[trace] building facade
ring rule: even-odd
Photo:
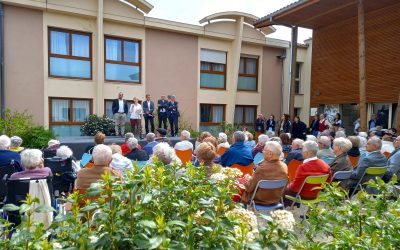
[[[267,34],[274,32],[274,28],[256,29],[251,25],[257,17],[245,13],[233,12],[216,13],[200,20],[200,25],[193,25],[152,18],[145,16],[154,7],[142,0],[131,0],[123,2],[115,0],[37,0],[3,0],[4,20],[4,85],[5,107],[12,110],[25,111],[32,114],[35,122],[51,128],[60,136],[80,135],[79,129],[90,114],[112,116],[111,103],[121,91],[129,102],[135,97],[143,100],[147,92],[155,102],[162,95],[175,94],[180,105],[181,119],[189,126],[196,130],[219,130],[222,123],[233,123],[243,126],[253,126],[257,113],[279,115],[285,112],[284,100],[288,79],[287,69],[289,59],[280,59],[282,55],[288,54],[289,45],[288,41],[266,38]],[[308,47],[304,45],[303,52],[299,52],[301,75],[310,74],[305,62],[310,59],[307,55]],[[296,99],[296,104],[302,107],[308,102],[305,94]],[[302,83],[298,93],[310,91]],[[306,115],[303,107],[298,114]]]

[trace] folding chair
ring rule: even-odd
[[[336,172],[333,176],[332,181],[341,181],[348,180],[351,176],[353,172],[354,171],[340,171]]]
[[[76,174],[72,166],[72,157],[64,160],[58,157],[51,158],[44,158],[44,166],[50,168],[52,172],[53,176],[53,180],[52,182],[53,186],[54,194],[57,197],[62,193],[68,194],[72,191],[76,177]]]
[[[387,158],[389,158],[390,154],[390,153],[386,151],[382,154]]]
[[[193,150],[191,149],[187,149],[189,150],[175,150],[177,157],[182,161],[182,165],[184,165],[184,166],[189,162],[191,161],[192,155]]]
[[[256,165],[260,163],[264,158],[264,157],[263,153],[260,152],[256,154],[254,158],[254,165]]]
[[[283,200],[283,193],[288,181],[287,179],[282,179],[280,180],[260,180],[257,184],[252,196],[250,200],[250,204],[248,208],[250,209],[254,209],[256,211],[271,211],[279,209],[284,209]],[[279,188],[283,189],[282,190],[281,200],[279,203],[271,205],[265,205],[257,204],[254,202],[254,198],[258,190],[263,189],[269,190],[273,189],[277,189]]]
[[[217,154],[221,156],[226,152],[227,148],[223,147],[221,147],[217,150]]]
[[[26,197],[29,192],[30,181],[34,181],[38,182],[40,180],[46,180],[51,200],[51,207],[55,207],[56,202],[54,196],[52,188],[52,176],[41,178],[26,178],[11,180],[7,179],[6,183],[7,195],[6,199],[5,204],[13,204],[17,206],[22,205]],[[20,217],[19,211],[7,211],[6,216],[5,217],[16,226],[20,224],[21,220],[21,215]]]
[[[351,197],[359,190],[363,190],[363,184],[369,180],[364,180],[365,177],[372,177],[368,179],[376,179],[376,177],[382,177],[385,173],[387,171],[387,167],[368,167],[358,182],[350,196]],[[374,192],[371,188],[370,190],[365,190],[369,193],[373,193]]]
[[[326,175],[322,175],[310,176],[306,177],[301,187],[297,193],[295,197],[289,195],[285,195],[286,198],[292,201],[291,209],[293,209],[295,203],[299,203],[300,205],[299,209],[301,212],[301,206],[303,205],[308,206],[311,204],[319,203],[321,201],[317,198],[310,200],[305,200],[301,198],[301,193],[306,184],[313,185],[321,185],[326,182],[329,176],[329,174],[324,174]],[[306,218],[305,214],[306,210],[303,215],[299,215],[305,219],[307,219]]]
[[[9,163],[11,164],[0,166],[0,209],[4,204],[4,202],[7,194],[6,187],[6,178],[10,176],[15,172],[16,172],[15,167],[15,163],[13,160]]]
[[[243,176],[247,174],[249,174],[251,176],[253,173],[254,164],[252,163],[250,164],[246,166],[245,166],[238,164],[234,164],[229,167],[234,168],[235,168],[240,170],[243,174]]]
[[[288,165],[288,173],[289,183],[293,181],[295,179],[295,175],[298,167],[302,164],[302,161],[299,161],[294,159],[290,161]]]
[[[357,157],[349,156],[348,157],[352,164],[353,168],[356,168],[358,164],[360,156]]]
[[[322,159],[325,163],[329,164],[333,162],[334,158],[335,157],[323,156],[325,157],[321,157],[321,161]]]

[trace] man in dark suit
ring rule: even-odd
[[[121,91],[118,95],[118,99],[114,99],[112,103],[112,110],[114,118],[115,128],[115,132],[118,137],[120,133],[122,137],[124,134],[125,127],[126,117],[128,113],[128,108],[127,101],[123,99],[123,94]]]
[[[167,130],[167,114],[168,102],[165,95],[161,95],[161,99],[158,100],[158,128],[161,128],[163,124],[164,129]]]
[[[366,146],[367,154],[358,164],[351,177],[348,183],[348,186],[352,191],[356,186],[368,167],[387,167],[387,160],[385,156],[380,152],[382,146],[382,142],[379,138],[374,136],[369,139]],[[376,178],[373,176],[365,175],[362,181],[362,183],[369,181],[371,179]]]
[[[175,136],[178,135],[179,128],[178,125],[178,119],[180,115],[178,108],[178,102],[176,102],[176,98],[174,94],[173,96],[172,94],[170,102],[168,104],[168,115],[171,131],[171,136]]]
[[[149,133],[149,129],[148,124],[150,121],[151,128],[151,132],[154,133],[154,115],[153,117],[154,109],[154,102],[150,100],[151,96],[148,94],[146,94],[146,99],[143,103],[142,105],[143,109],[143,115],[145,119],[145,130],[147,135]]]

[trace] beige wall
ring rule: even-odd
[[[263,52],[263,65],[262,69],[263,75],[261,99],[261,112],[269,118],[269,114],[274,114],[276,119],[280,118],[279,117],[281,112],[280,108],[281,101],[284,101],[281,96],[282,68],[282,62],[276,57],[283,54],[283,50],[274,48],[264,47]]]
[[[198,37],[150,29],[146,29],[146,37],[145,41],[146,45],[146,92],[152,95],[155,102],[163,94],[175,94],[180,106],[180,110],[184,120],[190,122],[194,129],[197,124],[197,83],[199,67],[198,50]]]
[[[25,110],[30,114],[32,114],[34,122],[39,124],[43,124],[44,116],[43,110],[44,102],[44,95],[43,74],[44,68],[42,54],[43,56],[42,21],[42,12],[35,10],[5,5],[4,27],[5,57],[5,104],[8,109],[21,112]]]

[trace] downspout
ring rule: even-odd
[[[0,61],[1,65],[0,74],[1,75],[0,80],[0,96],[1,104],[0,102],[1,110],[1,117],[3,120],[5,113],[5,100],[4,85],[5,87],[4,80],[4,12],[3,5],[4,4],[0,3]]]

